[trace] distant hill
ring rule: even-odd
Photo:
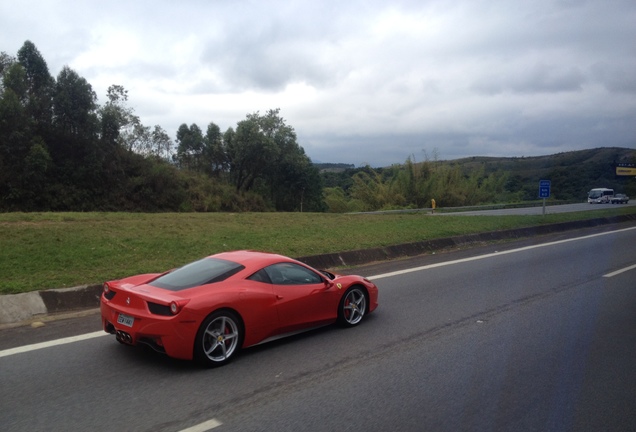
[[[424,163],[430,163],[457,166],[467,176],[472,172],[483,169],[486,175],[493,173],[506,173],[508,177],[505,190],[518,194],[525,200],[537,200],[539,180],[551,180],[551,198],[559,200],[585,200],[589,190],[598,187],[608,187],[636,198],[636,177],[616,176],[615,163],[636,163],[636,149],[608,147],[560,153],[535,157],[484,157],[478,156],[452,160],[429,161]],[[332,170],[321,169],[323,181],[327,187],[339,186],[346,190],[351,183],[351,177],[357,172],[368,168],[357,168],[343,164],[327,164],[339,169]],[[376,168],[377,173],[394,168]]]
[[[523,189],[525,199],[535,199],[537,194],[539,181],[543,179],[551,181],[551,191],[553,198],[567,200],[584,199],[589,190],[596,187],[607,187],[636,196],[636,181],[635,177],[616,176],[615,163],[636,163],[636,150],[626,148],[608,147],[560,153],[552,155],[533,157],[497,158],[490,157],[473,157],[441,162],[453,165],[459,165],[464,173],[483,167],[486,173],[499,172],[508,172],[510,177],[507,187],[508,190]]]
[[[314,163],[314,166],[316,166],[320,172],[342,172],[346,170],[355,168],[355,164],[335,163]]]
[[[521,175],[528,176],[548,173],[558,167],[566,167],[577,168],[593,166],[597,168],[602,167],[606,168],[608,173],[614,175],[615,171],[613,167],[613,163],[628,162],[634,162],[636,158],[636,150],[625,148],[609,147],[567,152],[550,155],[534,157],[514,157],[510,158],[486,157],[471,157],[447,161],[443,163],[459,164],[469,170],[481,166],[485,166],[488,172],[501,170],[508,171],[513,171]]]

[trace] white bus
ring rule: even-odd
[[[609,203],[614,193],[613,189],[603,188],[597,188],[591,189],[588,193],[588,203],[592,204],[593,203]]]

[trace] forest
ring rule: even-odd
[[[265,114],[253,113],[224,132],[212,121],[204,131],[196,124],[182,124],[177,131],[175,143],[160,125],[145,126],[127,104],[128,94],[122,85],[113,85],[108,88],[105,103],[100,106],[90,83],[66,65],[54,79],[43,57],[33,43],[26,41],[15,57],[2,52],[0,59],[0,211],[325,211],[319,172],[297,142],[295,130],[281,117],[278,109],[269,110]]]
[[[551,195],[549,200],[553,202],[585,202],[588,190],[597,187],[607,187],[615,189],[616,193],[626,193],[632,197],[636,197],[636,177],[616,176],[616,163],[636,163],[636,149],[605,147],[535,157],[474,157],[452,160],[440,160],[438,149],[434,149],[431,156],[423,150],[422,161],[416,162],[413,155],[403,164],[382,168],[361,167],[357,168],[325,166],[319,165],[325,188],[324,193],[326,204],[331,211],[347,212],[430,207],[434,198],[438,207],[454,207],[509,203],[520,203],[538,200],[539,181],[543,179],[551,181]]]
[[[23,211],[245,212],[250,211],[350,212],[406,208],[427,208],[435,198],[438,206],[451,207],[536,200],[539,179],[552,180],[553,201],[583,201],[589,188],[605,186],[636,196],[634,177],[616,177],[613,167],[617,162],[636,162],[634,149],[606,147],[539,157],[503,158],[474,157],[456,160],[441,160],[439,148],[429,154],[407,156],[404,163],[381,168],[361,167],[340,163],[314,164],[298,143],[295,131],[281,116],[279,108],[247,114],[245,119],[223,132],[212,120],[204,130],[196,124],[181,124],[174,141],[160,125],[146,126],[128,105],[128,91],[115,83],[108,88],[104,104],[100,105],[91,84],[68,66],[63,67],[55,79],[50,73],[46,61],[33,43],[27,40],[14,56],[0,52],[0,211]]]

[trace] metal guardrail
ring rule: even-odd
[[[435,210],[442,210],[443,212],[466,211],[495,210],[517,208],[526,208],[539,207],[543,206],[543,200],[538,200],[536,201],[530,201],[519,203],[498,204],[474,206],[452,207],[438,208]],[[561,200],[559,201],[546,201],[546,206],[551,206],[583,203],[586,201],[572,200]]]
[[[449,213],[470,211],[491,210],[497,210],[519,208],[526,208],[541,207],[543,204],[543,200],[538,200],[536,201],[530,201],[519,203],[496,204],[472,206],[448,207],[435,207],[435,213]],[[392,214],[415,213],[429,213],[433,210],[430,206],[425,208],[411,209],[401,209],[383,210],[364,212],[353,212],[348,214]],[[585,201],[571,200],[561,200],[559,201],[547,201],[545,206],[552,206],[570,204],[577,204]]]

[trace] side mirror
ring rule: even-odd
[[[323,279],[324,284],[325,286],[325,290],[327,290],[331,289],[334,285],[333,281],[332,281],[328,279]]]

